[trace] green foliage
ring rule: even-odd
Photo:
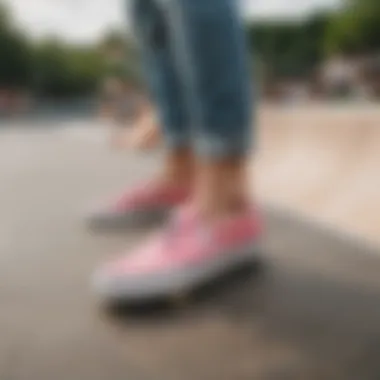
[[[348,53],[369,53],[380,49],[380,2],[377,0],[347,0],[344,9],[333,17],[328,26],[325,42],[325,50],[327,54],[331,54],[339,52]]]
[[[58,40],[52,40],[36,43],[31,41],[13,25],[11,16],[0,0],[0,87],[28,88],[38,94],[60,97],[87,94],[95,90],[105,76],[112,75],[135,80],[139,78],[140,64],[134,46],[122,32],[117,30],[110,30],[96,46],[75,46],[66,44]],[[335,13],[319,13],[303,21],[279,22],[260,21],[248,25],[248,33],[249,41],[259,61],[254,67],[264,79],[288,78],[302,78],[313,74],[314,70],[325,59],[326,55],[341,52],[372,52],[380,50],[380,0],[346,0],[341,10]]]
[[[30,59],[31,51],[27,39],[11,25],[10,17],[5,7],[0,4],[0,84],[4,84],[10,86],[19,86],[30,81],[31,73],[31,64]]]
[[[108,69],[105,55],[100,46],[73,46],[58,40],[49,40],[38,43],[34,43],[14,27],[11,16],[0,2],[0,87],[11,88],[28,89],[41,95],[60,97],[67,96],[84,95],[94,91],[97,87],[101,79],[105,76]]]
[[[380,0],[346,0],[341,9],[336,12],[317,14],[308,19],[301,22],[276,22],[270,23],[266,22],[254,23],[249,28],[249,35],[251,44],[260,57],[264,73],[271,78],[286,77],[300,77],[307,76],[313,73],[314,68],[328,56],[334,54],[378,53],[380,49]]]
[[[54,96],[69,96],[75,94],[84,94],[89,93],[95,90],[99,80],[106,69],[104,58],[97,50],[89,48],[77,47],[68,46],[57,41],[48,41],[34,47],[33,67],[34,79],[34,90],[41,94],[46,94]]]
[[[254,23],[249,26],[249,37],[252,47],[260,57],[261,63],[266,75],[270,77],[302,77],[310,74],[313,69],[323,58],[323,46],[325,31],[327,25],[329,21],[329,14],[318,14],[306,20],[295,22],[268,22]]]
[[[119,51],[124,49],[127,42],[126,40],[126,36],[118,30],[111,29],[104,35],[99,44],[100,49],[104,50],[106,52],[111,52],[115,50]]]

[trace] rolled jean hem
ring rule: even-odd
[[[248,156],[252,151],[252,136],[243,140],[239,138],[235,141],[230,138],[223,139],[217,138],[207,138],[203,136],[194,137],[182,135],[184,136],[170,136],[166,135],[164,139],[164,145],[167,149],[172,150],[184,148],[188,148],[193,150],[195,156],[202,160],[216,160],[233,157],[235,158]]]
[[[251,153],[251,143],[249,139],[242,141],[240,139],[233,141],[230,139],[207,139],[199,137],[193,141],[193,145],[194,152],[197,157],[202,160],[218,160],[228,158],[243,158],[247,156]]]
[[[175,135],[168,136],[170,135],[166,134],[163,140],[164,141],[164,145],[167,149],[172,150],[174,150],[182,148],[191,148],[192,144],[192,142],[191,137],[183,135],[184,136],[180,135],[174,136]]]

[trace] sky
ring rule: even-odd
[[[11,8],[18,23],[34,37],[39,38],[48,35],[57,35],[69,41],[80,42],[91,42],[100,37],[104,31],[110,28],[122,26],[125,19],[124,0],[3,0]],[[335,7],[341,0],[243,0],[244,15],[250,18],[265,17],[300,17],[318,8]]]

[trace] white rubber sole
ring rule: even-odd
[[[188,293],[203,285],[213,281],[234,270],[257,261],[258,241],[233,250],[221,253],[209,260],[198,265],[165,272],[161,272],[147,275],[136,275],[113,277],[101,271],[95,274],[93,283],[96,294],[103,300],[110,303],[125,302],[141,302],[153,299],[169,298]]]

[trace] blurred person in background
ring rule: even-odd
[[[127,79],[116,77],[110,77],[105,80],[101,94],[100,113],[101,117],[105,118],[111,130],[111,145],[115,147],[124,147],[129,138],[127,134],[142,115],[145,111],[146,107],[142,98],[141,89],[132,82]]]
[[[141,87],[132,82],[121,80],[117,78],[107,78],[102,87],[100,97],[100,117],[105,120],[111,131],[110,139],[112,147],[122,148],[145,149],[153,147],[158,139],[158,126],[156,125],[155,110],[149,98],[141,88]]]
[[[168,224],[162,231],[131,252],[100,268],[95,275],[95,287],[106,300],[139,300],[153,297],[168,296],[189,290],[255,258],[255,250],[261,231],[260,218],[250,195],[247,165],[253,140],[252,127],[252,95],[248,49],[236,0],[134,0],[131,7],[134,29],[140,48],[151,93],[158,110],[166,151],[165,161],[160,174],[143,184],[130,188],[116,200],[91,215],[90,222],[97,226],[124,222],[140,225],[175,208]]]
[[[115,104],[121,87],[119,81],[114,78],[107,78],[103,83],[100,92],[100,116],[107,118],[111,118],[114,112]]]
[[[162,139],[161,137],[160,130],[157,117],[157,113],[154,106],[151,101],[147,98],[143,98],[140,106],[138,115],[133,124],[133,126],[130,131],[126,137],[126,147],[139,150],[150,151],[155,148]]]
[[[326,90],[327,94],[330,98],[346,98],[352,94],[353,88],[353,84],[355,80],[356,76],[356,68],[348,57],[344,55],[337,55],[330,58],[325,64],[322,68],[322,81]]]
[[[106,77],[104,78],[100,92],[100,117],[104,118],[108,127],[110,127],[110,140],[113,147],[123,148],[128,141],[128,136],[132,127],[142,115],[146,108],[145,103],[143,100],[142,87],[137,74],[133,68],[133,64],[126,54],[125,40],[118,36],[111,35],[110,41],[106,41],[103,47],[102,51],[105,56],[108,68]]]

